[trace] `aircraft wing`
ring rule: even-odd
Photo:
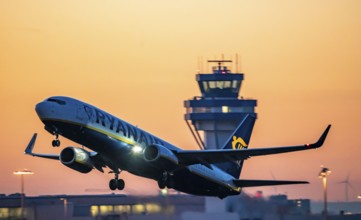
[[[179,160],[179,163],[185,165],[197,164],[198,163],[207,164],[223,162],[235,161],[244,160],[254,156],[258,156],[274,154],[285,153],[289,152],[307,150],[314,149],[318,148],[322,146],[325,140],[330,129],[331,125],[328,126],[321,136],[318,141],[312,144],[307,144],[295,146],[278,147],[266,148],[242,149],[236,150],[229,149],[219,150],[211,150],[195,151],[191,150],[181,151],[175,153]]]
[[[33,153],[33,148],[34,148],[37,136],[37,133],[34,133],[34,134],[25,150],[25,154],[37,157],[41,157],[43,158],[56,160],[60,160],[60,155],[56,154],[45,154]],[[93,163],[94,168],[102,172],[104,172],[103,168],[107,166],[108,166],[106,162],[101,155],[96,152],[92,151],[94,152],[88,152],[91,159]]]

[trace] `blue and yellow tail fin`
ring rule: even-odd
[[[240,149],[247,148],[252,134],[253,128],[255,121],[255,117],[251,115],[247,115],[235,130],[229,138],[228,140],[223,147],[223,149]]]
[[[242,121],[232,134],[224,145],[222,149],[231,149],[236,150],[248,148],[248,144],[249,144],[253,129],[255,121],[255,117],[251,115],[247,115]],[[242,169],[243,164],[243,160],[239,161],[232,161],[220,163],[216,164],[216,166],[238,179]]]

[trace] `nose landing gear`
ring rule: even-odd
[[[59,138],[59,134],[57,133],[55,133],[56,137],[56,139],[52,141],[52,146],[55,147],[59,147],[60,145],[61,144],[59,139],[57,138]]]
[[[56,137],[55,140],[52,141],[52,146],[55,147],[59,147],[61,143],[60,142],[59,137],[59,133],[57,127],[56,127],[53,125],[50,126],[46,125],[44,126],[46,127],[44,127],[46,131],[47,131],[53,135],[57,136]]]
[[[52,146],[55,147],[59,147],[60,145],[60,140],[53,140],[52,142]]]

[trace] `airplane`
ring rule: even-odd
[[[55,154],[44,154],[34,153],[33,150],[38,133],[34,134],[25,150],[25,154],[49,159],[58,160],[64,165],[81,173],[88,173],[94,169],[104,172],[104,168],[108,167],[115,176],[109,183],[110,190],[123,190],[125,186],[124,180],[119,178],[119,174],[124,171],[157,181],[159,188],[171,188],[189,194],[204,196],[214,196],[222,199],[231,195],[239,195],[243,187],[249,187],[292,184],[304,184],[309,182],[303,181],[259,180],[249,180],[239,179],[244,161],[250,157],[314,149],[322,146],[330,129],[331,125],[327,127],[316,143],[283,147],[261,148],[248,149],[248,146],[255,121],[255,117],[248,115],[244,118],[220,150],[183,150],[98,108],[84,102],[69,97],[53,96],[37,104],[35,109],[40,119],[45,126],[45,130],[56,136],[52,143],[52,147],[60,147],[59,135],[67,138],[83,146],[79,147],[68,146],[61,151],[59,155]],[[83,149],[84,146],[90,150]]]

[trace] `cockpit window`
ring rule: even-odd
[[[47,101],[52,102],[54,102],[61,105],[65,105],[67,103],[65,101],[57,99],[52,98],[48,98],[50,99],[47,99]]]

